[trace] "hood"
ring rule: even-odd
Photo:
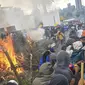
[[[58,67],[68,67],[70,63],[70,55],[65,51],[60,51],[57,55],[56,59],[56,63]]]
[[[52,71],[52,66],[50,62],[45,62],[47,63],[42,64],[40,68],[39,73],[41,73],[45,75],[49,75],[52,74],[53,70]]]

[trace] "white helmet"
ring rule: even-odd
[[[8,81],[7,85],[18,85],[18,84],[15,80],[12,80]]]

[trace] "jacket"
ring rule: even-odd
[[[68,80],[69,84],[71,80],[73,76],[73,75],[70,69],[69,68],[70,61],[70,57],[68,53],[64,51],[60,51],[57,56],[56,59],[56,63],[54,67],[54,72],[53,76],[56,74],[61,74],[65,76]]]
[[[32,85],[48,85],[52,77],[52,75],[51,75],[53,72],[51,63],[47,62],[43,64],[42,64],[39,70],[39,74],[38,75],[34,80]]]

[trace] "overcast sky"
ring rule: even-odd
[[[25,11],[27,11],[29,13],[32,11],[33,7],[32,1],[41,1],[39,0],[0,0],[0,1],[1,6],[5,7],[3,6],[7,7],[11,6],[14,7],[18,7]],[[69,3],[74,4],[75,4],[75,0],[54,0],[54,3],[52,3],[52,7],[58,7],[63,8],[67,6],[67,3],[71,2]],[[85,4],[85,0],[82,0],[83,4],[84,6]],[[45,1],[47,0],[42,0]]]

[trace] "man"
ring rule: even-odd
[[[38,75],[34,80],[32,85],[48,85],[52,77],[52,75],[50,75],[54,72],[53,71],[51,63],[47,62],[47,63],[42,64],[39,70],[39,74]]]

